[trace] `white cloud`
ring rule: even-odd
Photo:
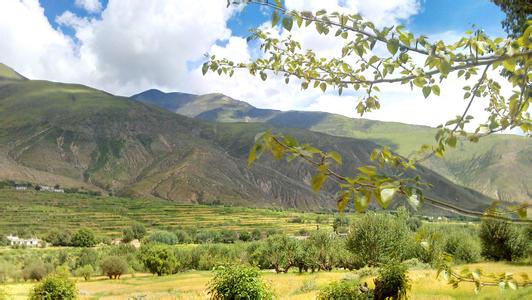
[[[299,82],[292,80],[289,85],[285,85],[283,76],[272,76],[266,81],[250,76],[246,71],[236,72],[233,78],[211,74],[202,77],[200,64],[206,52],[239,61],[246,61],[255,56],[257,49],[250,46],[243,38],[232,36],[226,22],[238,8],[226,9],[225,1],[215,0],[189,1],[159,0],[150,1],[138,0],[123,1],[111,0],[98,17],[82,18],[68,11],[57,17],[57,24],[74,29],[76,38],[72,39],[50,25],[38,0],[2,0],[0,4],[0,60],[30,78],[82,83],[122,95],[129,95],[151,88],[201,93],[220,92],[260,107],[283,109],[321,110],[338,113],[354,117],[357,98],[353,93],[340,97],[330,90],[325,94],[315,89],[301,91]],[[460,113],[465,105],[461,86],[457,80],[451,79],[441,86],[442,96],[424,99],[419,90],[410,91],[403,86],[391,85],[382,87],[381,99],[382,109],[365,115],[366,118],[430,125],[438,125]],[[334,0],[328,1],[286,0],[289,8],[315,10],[323,6],[330,11],[340,9],[355,13],[359,12],[378,24],[404,21],[419,11],[419,0],[383,0],[363,3],[359,0]],[[290,34],[302,42],[303,48],[311,48],[324,57],[339,56],[342,45],[337,39],[318,35],[313,29],[303,30],[295,28]],[[474,115],[483,115],[480,98],[471,110]],[[453,39],[458,35],[452,32],[444,32],[436,37],[446,40]],[[287,36],[287,32],[277,32],[282,36]],[[375,53],[386,49],[376,48]]]
[[[76,0],[75,3],[75,5],[86,10],[87,12],[92,13],[97,13],[101,11],[102,9],[103,8],[101,3],[100,0]]]

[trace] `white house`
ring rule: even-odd
[[[43,242],[39,239],[35,238],[26,239],[20,238],[17,236],[10,235],[6,237],[11,246],[20,246],[33,247],[37,247]]]
[[[27,190],[27,186],[17,186],[14,188],[18,191],[23,191]]]

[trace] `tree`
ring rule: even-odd
[[[275,270],[278,273],[282,272],[287,273],[290,268],[295,265],[296,259],[296,253],[297,255],[299,245],[297,240],[284,234],[276,234],[278,235],[273,235],[268,238],[263,245],[264,246],[263,253],[266,259]]]
[[[407,226],[404,218],[382,213],[368,213],[355,220],[352,226],[350,234],[348,235],[347,246],[350,251],[359,258],[364,265],[375,266],[393,259],[401,260],[405,255],[408,246],[410,242],[409,235],[410,232]]]
[[[123,231],[123,233],[122,242],[127,243],[131,242],[134,238],[134,233],[132,229],[130,228],[125,228]]]
[[[144,225],[140,223],[135,223],[131,226],[131,230],[133,234],[134,235],[132,235],[134,239],[142,239],[146,234],[146,229]]]
[[[531,19],[532,11],[532,6],[528,0],[490,0],[494,3],[500,7],[502,11],[506,14],[506,18],[502,21],[502,25],[506,32],[512,37],[518,37],[522,35],[525,31],[527,27],[527,21]]]
[[[47,275],[52,271],[52,266],[46,264],[39,260],[28,263],[22,270],[22,275],[24,280],[33,280],[40,281]]]
[[[305,240],[305,251],[308,255],[308,259],[316,265],[318,270],[323,270],[330,271],[334,266],[338,264],[340,258],[339,255],[339,248],[343,246],[333,232],[322,230],[317,230],[312,232],[308,239]]]
[[[286,10],[280,1],[246,1],[233,2],[257,3],[273,9],[272,26],[279,24],[288,32],[296,25],[302,30],[313,24],[320,35],[327,35],[334,32],[337,39],[344,42],[344,46],[336,58],[321,58],[311,49],[301,49],[301,44],[290,36],[280,38],[266,30],[255,29],[251,37],[260,42],[264,56],[247,63],[236,62],[211,56],[202,69],[203,73],[214,72],[231,76],[238,70],[244,69],[264,80],[273,75],[283,76],[286,83],[297,79],[302,89],[319,88],[324,92],[329,88],[335,88],[340,95],[347,89],[365,92],[355,108],[360,115],[380,108],[379,95],[381,85],[392,83],[400,83],[419,90],[425,98],[440,94],[439,82],[447,80],[453,74],[464,81],[464,99],[468,99],[465,110],[455,118],[439,126],[435,136],[435,145],[421,145],[418,154],[407,159],[394,154],[386,147],[374,150],[370,157],[376,165],[360,166],[353,176],[339,174],[334,167],[342,164],[342,156],[336,152],[327,152],[305,144],[301,144],[293,137],[267,132],[257,136],[248,158],[250,165],[265,152],[271,152],[276,159],[300,159],[315,167],[317,171],[311,181],[313,190],[319,191],[328,179],[336,181],[340,190],[337,196],[338,207],[341,211],[352,201],[358,211],[364,212],[372,201],[384,209],[388,208],[395,199],[401,199],[416,209],[423,203],[469,216],[482,217],[484,212],[470,211],[423,194],[423,189],[427,184],[419,177],[409,177],[407,170],[415,169],[417,164],[433,156],[443,157],[448,149],[456,147],[458,140],[474,142],[490,134],[519,127],[527,135],[532,134],[532,123],[528,109],[530,101],[529,71],[531,62],[532,48],[530,41],[532,26],[528,26],[523,35],[515,39],[496,38],[492,39],[480,30],[466,32],[466,36],[451,44],[442,41],[430,42],[427,36],[416,36],[401,26],[379,28],[355,14],[327,13],[324,9],[315,13]],[[487,99],[485,107],[489,117],[471,132],[466,131],[464,127],[474,119],[469,113],[472,102],[479,99]],[[488,70],[503,71],[510,75],[504,78],[514,88],[508,94],[504,94],[500,84]],[[507,213],[526,216],[527,203],[517,208],[507,207]],[[377,43],[388,48],[389,55],[378,56],[372,51]],[[512,219],[494,213],[491,218]],[[532,223],[531,219],[521,221],[525,223]],[[421,59],[425,64],[416,64]],[[469,79],[476,81],[469,85]]]
[[[47,277],[40,283],[35,286],[31,292],[29,298],[31,300],[41,300],[45,299],[50,300],[65,300],[76,299],[78,292],[74,282],[65,277],[60,276],[56,275],[52,275]]]
[[[124,258],[117,256],[108,256],[102,260],[100,267],[103,273],[111,279],[119,279],[121,275],[127,273],[128,269],[128,264]]]
[[[175,272],[177,265],[177,261],[175,257],[171,247],[161,244],[154,244],[152,245],[147,245],[142,247],[140,253],[140,258],[144,265],[152,274],[156,274],[160,276],[168,274],[172,274]]]
[[[406,295],[407,291],[410,287],[409,280],[406,274],[407,270],[406,266],[403,265],[394,261],[391,261],[379,269],[378,275],[374,282],[375,283],[374,298],[375,300],[396,299],[406,299]]]
[[[94,233],[91,229],[87,228],[81,228],[73,235],[71,243],[75,247],[92,247],[96,245],[96,238]]]
[[[75,271],[75,275],[81,277],[83,277],[85,281],[91,280],[90,279],[91,277],[94,272],[94,270],[92,266],[90,265],[85,265],[81,267],[80,267]]]
[[[527,253],[529,240],[521,229],[514,225],[504,221],[484,219],[481,224],[480,233],[481,245],[482,249],[481,251],[482,255],[489,259],[513,261],[524,256]]]
[[[45,238],[45,242],[46,241],[54,246],[69,246],[71,245],[72,237],[71,233],[69,231],[63,230],[53,229],[53,230],[49,232]]]
[[[168,231],[164,231],[160,230],[162,231],[157,231],[153,233],[147,237],[147,240],[154,243],[160,243],[170,245],[174,245],[178,243],[179,241],[177,237],[174,233]]]
[[[90,265],[94,268],[98,267],[99,256],[98,252],[96,250],[89,248],[83,248],[80,252],[76,260],[75,265],[78,268],[86,265]]]
[[[211,296],[211,299],[221,300],[242,299],[255,299],[260,300],[273,299],[273,296],[268,286],[263,282],[257,269],[247,267],[233,266],[224,266],[215,270],[215,274],[213,278],[209,283],[208,288],[208,292]]]

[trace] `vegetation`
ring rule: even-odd
[[[123,258],[118,256],[110,256],[103,259],[100,266],[103,273],[111,279],[119,279],[121,275],[127,273],[128,269],[128,265],[127,261]]]
[[[358,281],[346,280],[331,283],[320,291],[317,298],[320,300],[331,300],[335,299],[356,300],[363,300],[368,299],[369,294],[362,292],[360,289],[361,286]]]
[[[212,299],[228,300],[233,299],[260,299],[273,299],[273,295],[267,285],[261,279],[259,271],[253,268],[233,266],[225,266],[217,269],[215,271],[213,279],[209,282],[209,287],[208,291]]]
[[[379,269],[378,275],[375,281],[374,299],[378,300],[383,299],[406,299],[408,289],[410,289],[409,280],[407,276],[407,267],[396,261],[390,261]]]
[[[141,258],[145,266],[150,272],[159,276],[176,273],[177,261],[175,256],[172,250],[169,246],[160,244],[156,244],[154,245],[150,245],[144,246],[141,250]]]
[[[85,228],[81,228],[72,236],[71,245],[77,247],[92,247],[96,245],[96,238],[94,233],[91,229]]]
[[[480,230],[480,237],[482,244],[482,255],[489,259],[513,261],[522,257],[528,252],[530,239],[523,230],[516,225],[506,222],[497,220],[483,219]]]
[[[56,275],[52,275],[47,277],[40,283],[34,287],[29,297],[30,300],[67,300],[76,299],[78,292],[74,282],[67,278],[60,276]]]
[[[94,270],[92,266],[93,265],[85,265],[81,267],[77,269],[76,268],[75,274],[76,276],[83,277],[85,281],[89,281],[94,273]]]

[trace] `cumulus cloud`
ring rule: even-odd
[[[355,107],[359,94],[352,92],[340,97],[330,90],[325,94],[318,90],[312,89],[301,91],[299,81],[293,80],[286,86],[283,77],[270,74],[269,80],[263,81],[259,78],[251,77],[246,71],[236,72],[233,78],[211,74],[202,77],[201,66],[204,52],[238,61],[247,61],[256,55],[257,49],[249,44],[242,38],[232,35],[226,23],[239,8],[227,9],[225,1],[215,0],[189,1],[161,0],[148,1],[142,0],[110,0],[104,9],[99,1],[76,1],[78,5],[91,12],[102,12],[96,17],[81,17],[67,10],[55,19],[61,28],[54,28],[48,21],[38,0],[0,0],[0,60],[30,78],[82,83],[117,94],[126,96],[151,88],[159,88],[164,90],[200,93],[221,92],[260,107],[283,109],[322,110],[355,117]],[[403,86],[383,86],[381,95],[382,109],[364,116],[368,118],[418,124],[437,125],[453,117],[464,107],[461,87],[455,79],[443,84],[441,97],[430,100],[424,99],[419,90],[412,92]],[[420,10],[419,0],[382,0],[378,1],[344,0],[317,1],[303,0],[287,0],[286,4],[290,9],[317,10],[324,8],[329,11],[340,10],[353,13],[360,13],[379,25],[403,22]],[[336,38],[317,35],[314,30],[301,30],[294,28],[290,35],[302,42],[303,48],[313,48],[320,55],[326,57],[339,56],[342,45]],[[75,31],[75,39],[61,31],[68,27]],[[451,39],[456,35],[450,31],[441,34],[440,38]],[[476,115],[482,115],[482,109],[476,103],[472,110]],[[287,36],[287,32],[274,30],[280,37]],[[375,53],[386,49],[376,48]]]
[[[97,13],[101,11],[102,9],[102,5],[100,1],[101,0],[76,0],[75,3],[75,5],[85,10],[90,13]]]

